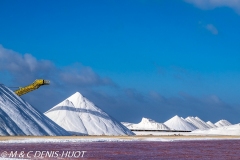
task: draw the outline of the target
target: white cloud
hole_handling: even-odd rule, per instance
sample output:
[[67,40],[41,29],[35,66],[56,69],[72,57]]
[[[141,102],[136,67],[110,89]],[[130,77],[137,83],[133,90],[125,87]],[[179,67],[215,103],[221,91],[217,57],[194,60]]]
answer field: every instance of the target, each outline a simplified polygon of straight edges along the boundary
[[184,0],[185,2],[190,3],[194,5],[199,8],[204,9],[213,9],[219,7],[227,7],[231,8],[237,12],[239,15],[240,13],[240,0]]
[[0,44],[0,71],[8,72],[14,81],[19,84],[25,84],[31,82],[35,79],[39,78],[43,78],[47,79],[54,80],[56,84],[63,84],[81,86],[88,86],[115,85],[109,78],[101,77],[96,73],[89,67],[78,64],[67,66],[60,68],[55,66],[51,61],[45,60],[40,60],[36,59],[33,55],[29,54],[25,54],[23,55],[18,53],[11,50],[6,49]]
[[41,75],[46,75],[53,71],[55,68],[53,63],[49,61],[45,60],[38,60],[30,54],[26,54],[22,55],[18,53],[11,50],[5,49],[1,44],[0,47],[0,71],[4,71],[9,73],[9,74],[13,76],[15,81],[22,82],[26,81],[28,79],[32,79],[40,76]]
[[218,33],[218,31],[216,27],[212,24],[208,24],[205,26],[207,30],[211,32],[212,34],[217,35]]
[[108,78],[103,78],[101,77],[92,70],[92,68],[78,64],[74,64],[73,66],[67,67],[61,71],[59,75],[61,79],[62,80],[67,83],[68,83],[81,86],[98,85],[114,85],[114,83]]

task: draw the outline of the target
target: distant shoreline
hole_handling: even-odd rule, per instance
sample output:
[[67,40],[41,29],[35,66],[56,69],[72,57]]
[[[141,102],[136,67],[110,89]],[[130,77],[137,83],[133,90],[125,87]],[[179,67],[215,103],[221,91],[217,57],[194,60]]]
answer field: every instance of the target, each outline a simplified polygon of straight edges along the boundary
[[2,142],[14,140],[15,141],[25,141],[32,140],[32,139],[41,141],[44,140],[44,142],[55,140],[60,140],[58,141],[65,140],[79,140],[85,142],[84,140],[91,140],[89,141],[90,143],[92,139],[93,141],[93,142],[97,140],[108,141],[120,140],[125,141],[155,141],[167,140],[219,140],[224,140],[239,139],[240,141],[240,134],[239,136],[219,135],[145,135],[125,136],[99,136],[93,135],[95,136],[0,136],[0,143]]

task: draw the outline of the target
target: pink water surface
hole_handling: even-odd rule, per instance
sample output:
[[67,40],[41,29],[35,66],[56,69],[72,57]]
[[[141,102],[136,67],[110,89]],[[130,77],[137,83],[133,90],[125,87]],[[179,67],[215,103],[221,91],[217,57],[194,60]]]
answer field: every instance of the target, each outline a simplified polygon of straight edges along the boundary
[[[37,157],[33,158],[34,154],[29,154],[32,158],[30,159],[76,159],[107,160],[229,160],[227,159],[236,160],[240,160],[240,140],[209,140],[201,141],[192,141],[158,142],[138,142],[140,141],[132,142],[101,142],[61,143],[28,143],[22,144],[0,143],[0,154],[3,152],[18,151],[18,153],[23,150],[25,154],[29,151],[86,151],[83,157],[73,158],[62,157],[52,158],[47,157],[41,158]],[[27,158],[26,156],[23,158]]]

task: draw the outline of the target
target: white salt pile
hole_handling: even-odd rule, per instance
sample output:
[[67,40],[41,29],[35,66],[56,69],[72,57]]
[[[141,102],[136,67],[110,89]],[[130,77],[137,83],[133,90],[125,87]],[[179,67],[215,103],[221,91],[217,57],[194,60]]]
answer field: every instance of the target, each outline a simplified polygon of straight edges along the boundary
[[216,128],[217,126],[210,121],[207,121],[209,122],[205,122],[210,126],[212,127],[210,128]]
[[197,127],[183,119],[176,115],[176,116],[173,117],[164,123],[167,126],[172,130],[183,131],[192,131],[196,129],[197,129]]
[[201,118],[195,117],[190,117],[190,116],[185,119],[185,120],[197,127],[199,129],[204,129],[213,128],[205,122],[200,119]]
[[214,124],[218,127],[228,126],[233,125],[231,123],[226,120],[220,120]]
[[0,135],[26,135],[41,136],[48,135],[57,136],[70,135],[70,134],[51,120],[45,116],[45,115],[38,111],[29,104],[23,100],[11,90],[5,86],[0,84]]
[[143,117],[140,123],[136,124],[122,123],[127,127],[130,129],[135,130],[169,130],[169,129],[165,124],[161,123],[159,123],[151,119],[145,118]]
[[236,124],[236,125],[225,126],[221,127],[208,129],[204,130],[200,130],[200,129],[194,131],[191,133],[202,135],[240,135],[240,124]]
[[129,130],[129,129],[119,122],[114,119],[97,107],[91,102],[86,98],[82,96],[79,92],[77,92],[71,96],[51,109],[46,112],[44,114],[66,130],[73,134],[78,135],[86,134],[87,135],[134,135],[134,133]]

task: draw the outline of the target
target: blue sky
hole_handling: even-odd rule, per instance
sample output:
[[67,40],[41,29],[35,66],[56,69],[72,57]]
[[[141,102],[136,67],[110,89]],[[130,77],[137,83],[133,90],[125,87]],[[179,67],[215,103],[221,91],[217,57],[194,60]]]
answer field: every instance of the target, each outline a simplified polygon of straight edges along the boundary
[[108,113],[120,121],[138,122],[143,117],[151,118],[162,123],[176,114],[183,117],[190,116],[198,116],[204,120],[210,120],[214,122],[220,119],[227,119],[233,123],[240,122],[239,114],[240,110],[239,88],[240,74],[240,0],[219,1],[209,0],[185,0],[175,1],[151,0],[107,0],[99,1],[95,0],[81,1],[76,0],[68,1],[56,1],[36,0],[16,1],[10,0],[0,2],[0,18],[1,22],[0,29],[0,82],[8,86],[24,86],[39,78],[50,79],[52,83],[22,97],[43,112],[49,109],[75,92],[78,91]]

